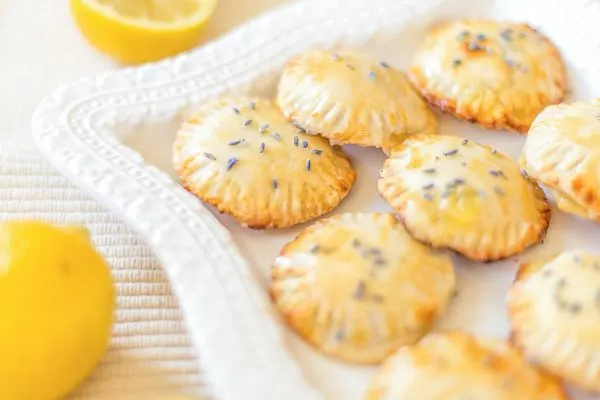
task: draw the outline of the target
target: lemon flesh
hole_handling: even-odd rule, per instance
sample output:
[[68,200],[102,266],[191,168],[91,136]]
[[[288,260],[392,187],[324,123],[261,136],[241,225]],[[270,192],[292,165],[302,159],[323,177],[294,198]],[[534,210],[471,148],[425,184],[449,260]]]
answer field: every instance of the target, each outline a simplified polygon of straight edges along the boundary
[[115,292],[108,266],[91,244],[86,231],[80,228],[58,228],[41,222],[8,222],[0,225],[0,399],[18,400],[23,399],[48,400],[61,398],[78,386],[95,367],[106,351],[109,341],[115,304]]
[[79,28],[89,42],[104,53],[125,64],[136,64],[165,58],[193,48],[201,41],[201,33],[216,8],[217,0],[71,0],[72,13]]

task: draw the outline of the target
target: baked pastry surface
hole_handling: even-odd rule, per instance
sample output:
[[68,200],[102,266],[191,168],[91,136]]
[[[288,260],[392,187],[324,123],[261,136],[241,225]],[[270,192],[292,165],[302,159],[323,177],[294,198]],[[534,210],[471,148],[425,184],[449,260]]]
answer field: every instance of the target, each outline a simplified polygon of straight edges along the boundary
[[413,59],[409,74],[411,80],[431,104],[464,120],[477,123],[486,128],[504,129],[526,134],[535,117],[545,106],[561,102],[564,96],[566,81],[564,67],[558,51],[548,39],[526,24],[471,19],[447,22],[431,30],[422,42]]
[[571,250],[546,259],[542,259],[522,264],[515,282],[509,292],[507,300],[508,311],[512,332],[512,339],[529,359],[544,369],[588,391],[600,393],[600,257],[581,250]]
[[349,144],[381,148],[387,153],[407,136],[425,133],[434,134],[437,128],[436,118],[423,99],[413,88],[404,74],[387,63],[377,61],[364,54],[348,51],[334,53],[322,51],[311,51],[291,61],[284,70],[279,86],[277,98],[279,105],[286,116],[300,127],[314,134],[319,134],[329,139],[334,143]]
[[454,400],[465,399],[510,400],[522,399],[533,400],[563,400],[567,399],[558,382],[529,364],[518,352],[503,341],[495,339],[478,339],[464,333],[453,332],[430,334],[417,344],[402,348],[386,362],[364,397],[365,400]]
[[522,168],[532,177],[548,187],[552,192],[559,208],[563,211],[585,218],[600,222],[600,99],[569,104],[562,104],[546,108],[536,119],[530,129],[520,160]]
[[378,184],[379,193],[400,215],[411,234],[421,241],[438,248],[449,248],[473,260],[491,261],[509,257],[542,240],[548,227],[551,210],[543,192],[536,183],[522,175],[516,162],[490,147],[456,137],[439,135],[421,136],[409,138],[394,151],[383,167]]
[[310,220],[333,210],[345,197],[354,183],[356,175],[347,157],[341,150],[334,148],[323,138],[302,133],[286,119],[275,104],[267,100],[253,99],[221,99],[204,104],[195,115],[189,119],[178,133],[174,146],[173,163],[183,186],[201,199],[233,217],[243,225],[253,228],[283,228]]
[[272,267],[271,296],[286,322],[302,337],[325,353],[348,361],[360,363],[378,363],[400,346],[414,343],[424,335],[438,316],[443,312],[454,293],[455,277],[451,260],[448,255],[431,249],[412,238],[391,214],[348,213],[322,220],[307,228],[293,241],[286,245]]

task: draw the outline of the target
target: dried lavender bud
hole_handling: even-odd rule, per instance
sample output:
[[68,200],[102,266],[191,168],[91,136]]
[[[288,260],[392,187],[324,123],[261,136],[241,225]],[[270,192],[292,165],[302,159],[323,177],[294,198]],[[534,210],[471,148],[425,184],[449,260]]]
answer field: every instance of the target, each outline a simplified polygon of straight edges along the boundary
[[500,37],[506,41],[512,41],[512,29],[508,28],[501,31],[500,36]]
[[356,299],[362,299],[365,297],[366,291],[366,286],[365,282],[361,280],[362,281],[359,281],[353,294],[353,297]]
[[231,170],[238,162],[239,160],[235,157],[233,157],[229,159],[227,163],[227,171]]

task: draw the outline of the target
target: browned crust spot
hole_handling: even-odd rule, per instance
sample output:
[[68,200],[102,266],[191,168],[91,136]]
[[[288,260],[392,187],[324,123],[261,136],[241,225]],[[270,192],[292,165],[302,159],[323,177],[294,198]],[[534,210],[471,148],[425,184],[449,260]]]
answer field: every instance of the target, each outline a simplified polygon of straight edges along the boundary
[[589,181],[581,176],[577,176],[571,183],[571,189],[573,192],[573,196],[582,206],[587,206],[597,213],[600,208],[600,199],[597,193],[597,189],[594,188],[589,185]]
[[582,207],[588,207],[590,211],[587,216],[579,216],[580,218],[584,218],[600,223],[600,188],[595,188],[589,185],[589,180],[580,175],[576,176],[569,182],[564,182],[564,184],[570,187],[571,191],[567,192],[562,189],[562,181],[558,178],[548,179],[541,174],[530,175],[541,183],[553,190],[568,198],[575,203]]

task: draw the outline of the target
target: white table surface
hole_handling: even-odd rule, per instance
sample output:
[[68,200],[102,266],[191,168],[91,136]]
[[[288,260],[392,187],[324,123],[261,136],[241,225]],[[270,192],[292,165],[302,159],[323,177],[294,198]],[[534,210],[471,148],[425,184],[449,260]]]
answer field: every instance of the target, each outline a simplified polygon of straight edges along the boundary
[[[111,347],[102,364],[72,398],[124,398],[157,399],[166,394],[187,393],[193,394],[202,392],[202,375],[197,366],[197,357],[191,347],[176,299],[172,295],[166,278],[151,250],[117,218],[55,172],[38,154],[31,139],[30,118],[34,108],[41,98],[59,84],[120,67],[87,44],[75,27],[70,16],[67,0],[5,0],[0,2],[0,220],[38,218],[61,224],[83,224],[91,230],[96,245],[112,266],[118,293],[118,307]],[[208,39],[216,37],[242,22],[268,9],[284,3],[289,0],[221,0],[218,10],[204,35]]]

